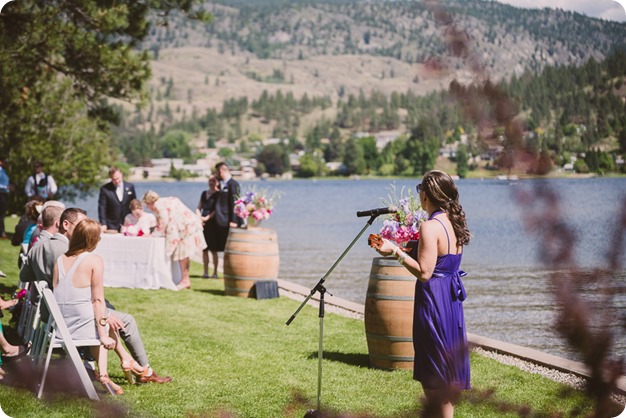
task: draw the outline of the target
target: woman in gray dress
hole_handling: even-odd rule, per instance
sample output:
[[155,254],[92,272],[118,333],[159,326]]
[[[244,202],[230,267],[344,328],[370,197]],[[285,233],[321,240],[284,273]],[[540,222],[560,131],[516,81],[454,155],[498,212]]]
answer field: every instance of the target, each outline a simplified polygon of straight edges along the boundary
[[[96,358],[99,371],[99,381],[113,394],[118,395],[123,394],[123,390],[109,378],[107,366],[108,356],[108,350],[115,350],[121,360],[124,371],[128,368],[127,378],[132,382],[132,373],[139,374],[143,373],[143,368],[136,363],[120,342],[120,336],[107,326],[107,320],[103,284],[103,277],[104,265],[101,257],[91,253],[96,247],[100,239],[101,230],[99,223],[92,219],[85,218],[76,225],[71,238],[68,251],[59,257],[54,267],[53,277],[54,295],[72,337],[77,340],[100,339],[101,346],[92,347],[92,355]],[[131,367],[124,367],[125,363]]]

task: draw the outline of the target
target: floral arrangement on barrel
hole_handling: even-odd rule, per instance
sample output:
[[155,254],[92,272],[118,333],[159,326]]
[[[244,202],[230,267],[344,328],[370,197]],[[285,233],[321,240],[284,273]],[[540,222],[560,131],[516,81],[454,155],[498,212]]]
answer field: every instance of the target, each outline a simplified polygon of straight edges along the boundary
[[259,225],[261,221],[269,219],[274,209],[276,202],[280,197],[281,193],[277,191],[271,191],[268,189],[260,189],[252,188],[247,191],[235,201],[234,210],[235,215],[244,219],[247,226],[255,226]]
[[428,215],[421,207],[419,196],[413,195],[410,189],[405,195],[405,186],[400,191],[400,195],[397,197],[397,190],[394,183],[388,189],[390,192],[387,199],[383,201],[385,206],[393,206],[397,208],[397,212],[386,215],[381,229],[379,233],[381,237],[392,241],[401,246],[405,245],[410,241],[415,241],[419,239],[419,226],[427,219]]

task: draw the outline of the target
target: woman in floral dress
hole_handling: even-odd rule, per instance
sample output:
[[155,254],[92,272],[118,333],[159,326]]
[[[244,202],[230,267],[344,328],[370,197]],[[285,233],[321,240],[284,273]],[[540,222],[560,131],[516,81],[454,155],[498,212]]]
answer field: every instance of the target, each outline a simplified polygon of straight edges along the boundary
[[157,217],[158,224],[154,235],[164,235],[165,241],[166,254],[174,260],[179,261],[182,274],[181,282],[177,285],[177,289],[189,289],[191,284],[189,274],[189,257],[207,248],[203,233],[203,228],[201,222],[193,211],[183,204],[181,200],[176,197],[160,197],[155,191],[148,190],[143,197],[143,201],[147,206]]

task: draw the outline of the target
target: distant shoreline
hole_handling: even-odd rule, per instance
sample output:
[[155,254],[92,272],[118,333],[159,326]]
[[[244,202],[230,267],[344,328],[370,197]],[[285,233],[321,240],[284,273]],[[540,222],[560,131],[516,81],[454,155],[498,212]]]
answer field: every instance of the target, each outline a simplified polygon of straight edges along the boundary
[[[626,174],[612,173],[601,176],[595,173],[580,174],[572,173],[551,174],[543,176],[539,175],[511,174],[517,177],[514,179],[510,178],[501,180],[496,177],[506,174],[497,173],[486,175],[474,174],[470,173],[465,179],[479,179],[488,180],[513,181],[535,179],[579,179],[602,178],[626,178]],[[420,178],[422,176],[388,176],[366,175],[355,175],[353,176],[330,176],[302,178],[298,177],[287,178],[275,177],[262,178],[258,177],[250,179],[239,177],[233,177],[238,181],[249,181],[253,182],[270,181],[286,181],[293,180],[304,181],[353,180],[390,179],[388,180]],[[166,177],[159,179],[146,179],[129,177],[128,181],[135,183],[164,182],[169,183],[183,182],[196,183],[205,183],[209,178],[200,176],[198,177],[191,177],[180,180],[175,179],[171,177]],[[454,175],[453,172],[448,174]]]

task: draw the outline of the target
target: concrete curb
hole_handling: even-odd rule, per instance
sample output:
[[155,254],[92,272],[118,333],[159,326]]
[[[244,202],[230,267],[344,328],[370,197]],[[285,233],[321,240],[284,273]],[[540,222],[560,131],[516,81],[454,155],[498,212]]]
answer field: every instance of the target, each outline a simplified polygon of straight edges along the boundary
[[[468,340],[471,346],[480,347],[485,350],[507,355],[552,369],[571,374],[584,378],[590,378],[589,368],[582,363],[545,353],[529,348],[469,333]],[[364,305],[326,294],[325,299],[325,307],[326,311],[353,318],[363,320],[364,316]],[[277,279],[280,295],[302,302],[310,294],[311,289],[285,280]],[[619,394],[626,395],[626,377],[622,376],[618,381],[617,387]],[[319,302],[319,293],[314,294],[308,304],[318,307]]]

